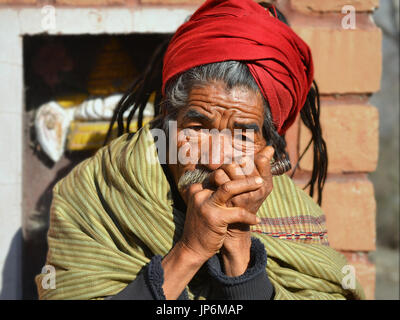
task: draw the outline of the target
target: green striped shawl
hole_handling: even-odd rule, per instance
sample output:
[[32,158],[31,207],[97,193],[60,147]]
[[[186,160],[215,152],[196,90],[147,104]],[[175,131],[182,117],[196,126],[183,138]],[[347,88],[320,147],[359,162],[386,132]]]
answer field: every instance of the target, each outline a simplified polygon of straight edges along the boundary
[[[166,255],[183,230],[185,213],[173,208],[170,186],[158,160],[156,146],[147,125],[134,135],[123,135],[98,151],[93,157],[82,162],[54,187],[48,235],[48,251],[46,264],[54,267],[56,271],[56,289],[44,289],[45,274],[40,274],[35,278],[40,299],[99,299],[116,294],[134,280],[137,274],[149,261],[153,254]],[[358,282],[355,289],[344,290],[341,285],[344,274],[341,269],[346,265],[346,258],[328,246],[324,217],[320,209],[308,195],[294,185],[291,179],[285,175],[273,178],[274,188],[257,214],[263,220],[259,225],[252,227],[252,236],[260,239],[265,246],[268,256],[267,273],[276,291],[275,299],[364,299],[364,293]],[[188,288],[190,298],[206,299],[208,285],[200,271]]]

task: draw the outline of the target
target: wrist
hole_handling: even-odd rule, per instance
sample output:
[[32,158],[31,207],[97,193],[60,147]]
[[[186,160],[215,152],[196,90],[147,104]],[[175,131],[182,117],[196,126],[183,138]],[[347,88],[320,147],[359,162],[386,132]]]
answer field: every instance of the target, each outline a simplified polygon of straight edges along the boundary
[[232,236],[228,236],[225,240],[221,250],[224,254],[224,255],[233,256],[240,256],[249,252],[251,247],[251,236],[250,232],[245,232],[247,233],[240,234],[238,235],[236,234]]
[[164,281],[163,288],[166,299],[175,299],[179,296],[196,273],[204,263],[201,259],[191,252],[183,243],[178,241],[172,249],[163,259],[161,263],[164,273]]
[[183,241],[179,240],[176,244],[174,248],[175,254],[179,257],[183,264],[187,265],[188,268],[198,269],[207,261],[209,257],[205,256],[203,256],[194,250]]
[[205,260],[202,259],[182,242],[178,241],[168,254],[164,257],[161,263],[164,270],[173,272],[174,271],[180,271],[186,274],[195,274],[200,268],[204,264]]
[[225,274],[230,277],[236,277],[242,275],[247,269],[249,265],[250,261],[250,253],[251,241],[249,245],[246,241],[243,246],[239,247],[231,248],[228,251],[225,247],[221,248],[221,256],[224,268]]

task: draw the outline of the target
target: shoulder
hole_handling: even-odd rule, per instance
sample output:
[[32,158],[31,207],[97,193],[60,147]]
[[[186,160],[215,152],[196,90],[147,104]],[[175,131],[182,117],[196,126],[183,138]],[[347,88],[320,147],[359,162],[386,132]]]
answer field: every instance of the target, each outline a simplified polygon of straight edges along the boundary
[[132,141],[130,134],[124,134],[124,135],[115,139],[105,146],[97,150],[95,154],[76,165],[65,177],[58,181],[53,190],[54,194],[66,195],[76,193],[80,186],[84,188],[88,191],[94,187],[95,187],[94,182],[101,172],[104,172],[104,166],[111,167],[112,163],[118,162],[117,156],[121,156],[124,147]]

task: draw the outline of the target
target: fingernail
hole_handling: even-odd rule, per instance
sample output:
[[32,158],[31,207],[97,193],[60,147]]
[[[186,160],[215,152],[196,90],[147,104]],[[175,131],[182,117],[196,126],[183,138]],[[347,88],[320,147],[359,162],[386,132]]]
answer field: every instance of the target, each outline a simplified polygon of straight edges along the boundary
[[255,180],[256,183],[258,184],[262,184],[263,183],[263,179],[261,177],[257,177]]
[[261,223],[261,220],[258,216],[256,220],[258,224]]

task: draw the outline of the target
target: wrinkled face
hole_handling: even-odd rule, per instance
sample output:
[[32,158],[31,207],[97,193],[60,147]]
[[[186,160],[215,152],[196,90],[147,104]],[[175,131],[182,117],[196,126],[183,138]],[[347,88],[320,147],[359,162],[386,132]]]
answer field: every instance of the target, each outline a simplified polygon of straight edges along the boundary
[[168,160],[169,166],[180,193],[188,186],[193,183],[202,182],[207,175],[225,164],[239,162],[243,157],[252,158],[267,145],[262,133],[264,114],[263,100],[260,93],[256,93],[244,87],[235,87],[228,91],[222,82],[213,82],[206,86],[192,88],[187,106],[179,111],[176,120],[177,130],[170,131],[172,142],[177,145],[175,161],[171,161],[171,152]]

